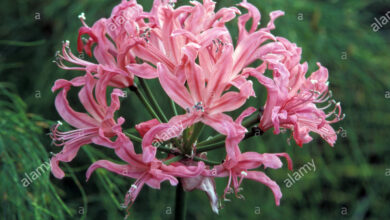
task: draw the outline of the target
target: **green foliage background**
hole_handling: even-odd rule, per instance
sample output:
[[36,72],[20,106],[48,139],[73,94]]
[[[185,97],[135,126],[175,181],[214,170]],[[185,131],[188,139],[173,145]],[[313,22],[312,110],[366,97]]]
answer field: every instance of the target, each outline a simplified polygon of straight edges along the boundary
[[[196,191],[189,194],[187,219],[390,219],[389,199],[390,195],[390,156],[389,139],[390,117],[390,91],[390,47],[389,43],[390,23],[377,32],[372,31],[371,24],[390,10],[390,1],[380,0],[292,0],[248,0],[259,8],[262,13],[262,26],[269,22],[268,13],[279,8],[287,14],[277,20],[274,34],[286,37],[303,48],[303,59],[309,62],[311,71],[315,70],[317,60],[329,69],[331,88],[336,99],[341,102],[346,119],[335,126],[344,128],[344,137],[340,135],[334,148],[330,147],[316,135],[315,140],[301,148],[294,143],[289,146],[286,142],[289,134],[273,135],[271,131],[260,137],[246,141],[241,144],[243,151],[254,150],[260,152],[289,152],[297,169],[313,159],[318,170],[307,174],[290,188],[286,187],[283,182],[289,172],[285,166],[280,170],[265,170],[281,187],[283,194],[280,208],[275,206],[272,193],[264,185],[248,180],[243,183],[245,200],[232,198],[218,216],[212,213],[206,195]],[[68,177],[58,181],[47,171],[27,187],[23,187],[21,179],[50,158],[49,152],[59,152],[58,148],[50,144],[48,129],[59,117],[54,108],[54,94],[49,90],[56,78],[73,78],[78,73],[62,71],[53,64],[54,54],[61,46],[61,41],[67,39],[71,41],[71,45],[75,52],[77,33],[80,24],[77,15],[86,11],[87,23],[91,24],[101,17],[108,17],[113,6],[120,1],[88,0],[70,2],[65,0],[49,1],[4,0],[0,4],[0,119],[0,219],[122,219],[126,213],[119,207],[124,195],[131,184],[130,180],[99,169],[87,184],[84,173],[91,162],[101,158],[114,158],[112,152],[91,146],[84,147],[77,158],[67,166],[63,165]],[[144,187],[131,210],[131,219],[173,219],[175,188],[164,182],[160,191]],[[128,119],[125,126],[130,127],[149,118],[134,95],[130,95],[122,103],[121,115]],[[218,1],[217,7],[232,6],[240,1]],[[218,193],[222,194],[227,179],[217,180]],[[249,103],[257,105],[264,102],[264,94],[256,99],[251,99]],[[163,108],[167,107],[167,97],[163,96],[158,98]],[[151,0],[139,2],[148,10],[151,6]],[[156,94],[161,94],[158,84],[152,81]],[[70,102],[80,110],[80,105],[75,98]],[[215,158],[221,158],[223,151],[214,151]],[[236,34],[235,23],[231,22],[228,27]],[[202,138],[212,135],[212,131],[207,129]],[[264,89],[257,87],[261,94]],[[178,4],[188,3],[180,0]]]

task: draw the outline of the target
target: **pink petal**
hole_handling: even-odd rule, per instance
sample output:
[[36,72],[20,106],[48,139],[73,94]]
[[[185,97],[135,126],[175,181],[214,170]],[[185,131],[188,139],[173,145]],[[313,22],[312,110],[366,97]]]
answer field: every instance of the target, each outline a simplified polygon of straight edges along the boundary
[[137,178],[143,174],[145,170],[137,170],[136,168],[126,165],[122,165],[114,163],[110,161],[104,160],[99,160],[95,162],[88,168],[88,169],[86,173],[87,181],[88,181],[91,175],[96,169],[100,168],[104,168],[109,171],[120,175],[129,177],[133,178]]
[[279,10],[275,11],[274,11],[270,13],[270,19],[269,23],[268,23],[266,28],[261,29],[261,30],[266,31],[270,31],[274,29],[275,29],[274,21],[279,17],[284,15],[284,12]]
[[106,110],[104,120],[113,120],[115,112],[119,110],[120,106],[120,102],[119,97],[124,97],[124,94],[122,90],[116,88],[112,91],[111,96],[111,101],[110,105]]
[[179,80],[167,69],[165,65],[158,63],[157,68],[159,74],[159,78],[161,85],[170,98],[172,99],[179,105],[184,109],[190,108],[194,105],[191,96],[188,91],[184,85],[185,84],[181,84]]
[[78,138],[67,142],[66,143],[63,148],[61,152],[57,153],[54,157],[51,158],[50,162],[51,166],[51,170],[53,174],[56,178],[62,179],[65,175],[61,168],[59,166],[59,162],[69,162],[74,159],[81,146],[91,143],[91,139],[89,138]]
[[205,168],[205,164],[203,162],[199,162],[198,161],[197,166],[192,166],[184,165],[180,163],[176,163],[168,166],[163,164],[162,165],[161,169],[165,172],[169,173],[171,175],[179,177],[194,177],[199,175],[203,172]]
[[248,11],[248,13],[243,15],[239,17],[238,21],[239,33],[239,38],[238,42],[240,42],[243,38],[247,36],[248,32],[246,30],[246,24],[249,19],[252,19],[252,25],[250,30],[249,33],[251,33],[255,32],[260,22],[261,17],[260,13],[256,7],[249,3],[245,0],[239,4],[238,5],[247,9]]
[[141,137],[144,137],[145,133],[146,133],[153,127],[161,123],[156,119],[154,119],[140,123],[136,125],[135,126],[136,130],[137,130]]
[[252,83],[251,81],[247,81],[242,87],[239,92],[235,92],[231,91],[226,93],[219,99],[210,106],[209,113],[211,114],[215,114],[219,113],[232,111],[237,109],[241,107],[253,93],[253,88]]
[[207,195],[209,199],[212,210],[217,214],[219,213],[218,206],[219,208],[218,197],[218,196],[216,192],[216,188],[214,178],[209,177],[197,176],[196,177],[186,178],[182,178],[182,181],[184,190],[189,191],[193,191],[191,190],[198,189],[204,191]]
[[183,48],[183,51],[186,56],[185,73],[187,81],[187,83],[193,99],[193,103],[198,103],[198,102],[203,100],[205,88],[205,77],[201,69],[195,62],[195,60],[197,56],[196,49],[192,47],[188,47]]
[[143,159],[142,160],[146,163],[148,163],[155,159],[157,149],[153,144],[157,134],[171,127],[167,124],[160,124],[156,126],[155,126],[148,131],[145,135],[142,142],[142,147],[143,151],[142,156]]
[[147,79],[152,79],[158,77],[158,74],[156,69],[150,65],[146,63],[141,63],[143,64],[130,64],[126,66],[127,70],[139,77]]
[[59,92],[55,100],[55,104],[57,111],[64,120],[74,127],[79,128],[98,127],[99,123],[95,120],[88,116],[87,114],[74,111],[70,106],[68,101],[67,98],[67,93],[70,88],[66,87]]
[[222,113],[210,115],[205,115],[202,122],[216,130],[218,132],[226,136],[226,149],[227,155],[229,159],[236,160],[240,154],[240,150],[238,144],[244,137],[246,130],[245,128],[235,123],[231,117]]
[[86,82],[85,86],[81,89],[78,96],[80,101],[83,105],[84,107],[93,118],[100,122],[103,120],[104,116],[104,108],[107,106],[102,106],[97,104],[94,96],[93,95],[93,90],[96,82],[92,75],[90,74],[86,74],[85,79],[86,77]]
[[264,184],[269,187],[272,191],[274,195],[276,205],[279,206],[280,204],[280,200],[282,196],[282,195],[281,191],[277,183],[270,179],[267,175],[262,172],[258,171],[248,171],[247,174],[246,178],[251,179]]
[[250,35],[242,40],[237,46],[234,52],[233,58],[234,60],[233,73],[231,74],[235,75],[239,73],[243,68],[249,64],[248,61],[252,61],[251,57],[255,55],[255,52],[259,46],[267,40],[272,40],[276,41],[276,39],[272,34],[260,30]]
[[250,116],[251,115],[256,111],[257,111],[257,109],[253,107],[249,107],[243,111],[239,116],[239,117],[236,118],[235,122],[238,124],[242,124],[242,122],[245,118]]
[[207,93],[210,94],[207,103],[206,101],[206,105],[209,105],[214,99],[218,99],[221,95],[227,85],[228,81],[231,77],[232,66],[233,62],[232,54],[233,50],[233,46],[228,44],[229,45],[224,45],[222,51],[221,50],[222,55],[221,55],[213,69],[213,73],[210,74],[207,86]]

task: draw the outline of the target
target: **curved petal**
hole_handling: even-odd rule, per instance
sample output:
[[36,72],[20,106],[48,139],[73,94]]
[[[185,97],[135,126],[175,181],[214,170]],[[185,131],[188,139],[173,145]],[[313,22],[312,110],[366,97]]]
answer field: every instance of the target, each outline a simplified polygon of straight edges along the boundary
[[84,138],[80,137],[82,138],[77,138],[72,140],[65,143],[64,147],[61,152],[57,153],[54,157],[51,158],[50,162],[53,175],[57,178],[62,179],[65,175],[61,168],[59,166],[59,162],[69,162],[74,159],[81,146],[91,143],[91,139],[87,137],[85,138]]
[[239,116],[239,117],[236,118],[235,122],[238,124],[242,124],[242,122],[244,119],[245,118],[251,115],[256,111],[257,111],[257,109],[253,107],[249,107],[243,111]]
[[257,28],[260,22],[261,16],[259,11],[256,7],[244,0],[244,1],[239,4],[238,5],[247,9],[248,11],[248,13],[241,16],[238,19],[239,37],[238,42],[239,42],[248,35],[248,33],[246,29],[246,24],[248,21],[248,20],[252,18],[252,25],[250,30],[249,33],[253,33]]
[[135,129],[137,130],[141,137],[145,137],[143,136],[153,127],[161,123],[156,119],[151,119],[153,120],[150,120],[140,123],[136,125],[135,124]]
[[264,165],[264,168],[268,168],[277,169],[281,167],[282,167],[282,163],[277,154],[267,154],[269,153],[260,154],[256,152],[246,152],[240,155],[240,168],[247,169],[254,169],[260,166],[260,165]]
[[211,115],[205,115],[202,122],[216,130],[218,132],[226,136],[226,150],[228,159],[232,159],[233,161],[237,160],[240,154],[240,150],[238,146],[239,142],[243,139],[247,130],[243,127],[234,122],[231,117],[222,113]]
[[248,81],[240,88],[240,92],[235,92],[231,91],[226,93],[219,99],[210,106],[209,114],[215,114],[219,113],[232,111],[237,109],[241,107],[252,94],[253,96],[253,89],[252,82]]
[[111,101],[110,105],[106,110],[104,118],[104,120],[112,120],[114,119],[114,115],[117,110],[119,110],[120,106],[120,102],[119,97],[124,97],[124,92],[121,90],[116,88],[112,91],[111,96]]
[[160,124],[150,129],[145,135],[142,142],[142,151],[143,149],[142,157],[143,159],[142,160],[146,163],[148,163],[154,160],[156,155],[157,149],[157,147],[152,145],[155,143],[153,142],[156,138],[156,136],[166,129],[170,128],[170,125],[168,124]]
[[248,171],[247,174],[246,178],[251,179],[264,184],[269,187],[272,191],[274,195],[276,205],[279,206],[280,204],[280,200],[282,196],[282,194],[280,188],[276,182],[272,180],[264,173],[260,171]]
[[279,17],[284,15],[284,12],[279,10],[275,11],[274,11],[270,13],[270,19],[269,23],[268,23],[266,28],[262,28],[261,30],[265,31],[269,31],[268,32],[274,29],[275,29],[274,21]]
[[144,63],[140,64],[130,64],[126,66],[126,69],[135,75],[142,78],[148,79],[152,79],[158,77],[158,74],[156,69],[147,63]]
[[234,64],[232,74],[234,76],[240,72],[243,68],[244,67],[249,64],[248,61],[253,61],[252,57],[257,54],[255,54],[255,52],[261,44],[265,42],[267,40],[271,40],[276,41],[276,38],[271,34],[267,32],[260,30],[256,32],[251,34],[247,37],[242,40],[237,46],[234,52],[233,59]]
[[57,111],[64,120],[74,127],[78,128],[99,127],[99,123],[86,114],[84,113],[77,112],[75,111],[71,108],[67,99],[67,93],[70,88],[71,87],[65,87],[58,93],[56,98],[55,100],[55,104]]
[[177,177],[194,177],[198,176],[202,173],[205,168],[205,164],[202,162],[200,162],[196,165],[198,166],[187,166],[180,163],[178,163],[170,165],[165,165],[163,163],[161,169],[170,174]]
[[107,160],[99,160],[95,162],[88,168],[88,169],[86,173],[87,181],[88,181],[91,175],[95,170],[99,168],[103,168],[109,171],[120,175],[129,177],[133,178],[137,178],[142,175],[145,171],[143,170],[139,170],[134,167],[127,165],[123,165],[117,164]]

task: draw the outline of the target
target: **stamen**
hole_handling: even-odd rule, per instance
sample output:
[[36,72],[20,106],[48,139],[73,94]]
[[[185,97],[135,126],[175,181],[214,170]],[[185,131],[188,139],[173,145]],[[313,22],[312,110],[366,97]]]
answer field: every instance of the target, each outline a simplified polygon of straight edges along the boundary
[[128,192],[131,193],[132,191],[137,189],[137,186],[134,184],[132,184]]
[[322,93],[324,94],[318,97],[317,98],[314,102],[319,103],[320,103],[324,102],[330,99],[333,95],[331,90],[327,91],[327,93]]
[[170,5],[173,9],[175,6],[175,1],[171,0],[169,0],[168,5]]
[[321,93],[319,91],[313,90],[308,90],[314,94],[320,95]]
[[323,107],[318,108],[318,109],[323,110],[327,109],[328,108],[332,105],[334,100],[330,100],[332,101],[328,101],[328,105],[327,105]]
[[290,147],[291,145],[291,135],[288,139],[287,137],[287,143]]
[[146,28],[143,33],[140,34],[139,37],[144,39],[146,43],[149,43],[149,39],[151,36],[151,32],[150,34],[151,29],[150,28]]
[[204,112],[204,109],[202,105],[202,102],[201,101],[199,102],[195,105],[192,107],[195,108],[197,110],[202,110],[200,111]]
[[217,40],[212,40],[213,44],[215,45],[216,49],[215,53],[218,53],[220,51],[221,47],[222,47],[226,44],[224,42],[219,39],[215,39]]
[[86,20],[85,14],[83,11],[79,16],[78,14],[78,18],[84,20]]
[[239,194],[235,196],[239,199],[245,200],[245,197],[241,194]]

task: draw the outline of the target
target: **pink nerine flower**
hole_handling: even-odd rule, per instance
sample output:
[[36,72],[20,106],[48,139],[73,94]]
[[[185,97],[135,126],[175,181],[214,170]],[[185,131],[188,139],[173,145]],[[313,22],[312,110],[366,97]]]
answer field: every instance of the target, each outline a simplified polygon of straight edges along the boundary
[[[101,138],[112,137],[121,129],[120,127],[123,123],[125,119],[119,118],[116,122],[114,119],[114,114],[119,108],[120,104],[119,97],[124,95],[121,90],[115,88],[111,95],[111,103],[108,107],[106,98],[107,80],[96,80],[91,74],[87,74],[83,77],[78,77],[70,81],[59,79],[56,82],[52,89],[54,91],[61,89],[55,101],[55,105],[58,112],[65,121],[77,129],[72,131],[64,132],[58,131],[59,124],[55,126],[52,132],[52,137],[58,146],[64,146],[61,152],[55,155],[51,160],[52,173],[58,178],[64,178],[64,172],[59,168],[58,164],[60,161],[65,162],[70,162],[76,155],[80,147]],[[70,106],[67,97],[67,93],[72,86],[83,86],[79,93],[79,98],[81,102],[90,115],[74,111]],[[109,79],[109,74],[104,77]],[[95,97],[93,92],[95,88]]]
[[245,178],[251,179],[266,185],[271,189],[274,195],[275,199],[275,203],[279,206],[282,195],[281,191],[277,183],[272,180],[264,173],[260,171],[247,171],[249,170],[259,168],[262,164],[266,168],[278,169],[283,165],[279,157],[285,157],[287,160],[289,169],[292,170],[292,163],[291,159],[288,154],[284,153],[280,153],[270,154],[267,153],[261,154],[254,152],[246,152],[237,156],[237,162],[232,167],[230,161],[226,160],[224,164],[216,166],[212,170],[208,171],[206,175],[210,176],[219,177],[229,177],[228,184],[224,192],[224,199],[227,200],[225,195],[232,192],[231,188],[231,184],[233,184],[233,188],[235,193],[238,198],[242,198],[243,196],[238,194],[240,191],[240,186],[242,182]]
[[[254,76],[267,88],[268,94],[266,103],[259,127],[264,131],[273,127],[275,135],[280,133],[280,127],[293,130],[293,135],[294,139],[299,146],[312,140],[308,132],[314,132],[320,134],[332,147],[337,138],[337,134],[330,125],[343,119],[344,115],[341,115],[341,105],[330,99],[332,95],[328,88],[328,72],[326,68],[317,63],[319,69],[306,78],[305,75],[307,71],[307,63],[300,64],[301,49],[281,37],[277,39],[286,47],[284,51],[279,50],[274,53],[270,53],[264,56],[265,63],[255,69],[246,69]],[[273,79],[269,78],[264,75],[267,65],[273,72]],[[327,114],[323,111],[333,104],[336,106]],[[316,105],[327,102],[328,105],[320,107]]]
[[175,162],[165,166],[164,162],[155,158],[149,162],[144,162],[142,158],[144,154],[148,154],[148,152],[144,152],[141,154],[136,154],[132,143],[124,134],[118,134],[118,139],[114,142],[108,139],[102,140],[98,144],[114,149],[117,156],[128,164],[118,164],[105,160],[100,160],[92,164],[86,174],[88,180],[95,169],[100,168],[104,168],[110,171],[118,174],[124,176],[137,179],[134,184],[132,184],[125,198],[125,202],[124,206],[128,206],[130,202],[133,203],[141,190],[144,184],[156,189],[160,189],[160,183],[167,180],[169,181],[171,185],[177,185],[178,183],[177,177],[193,177],[197,176],[204,171],[205,166],[203,162],[199,162],[196,166],[187,166],[179,162]]

